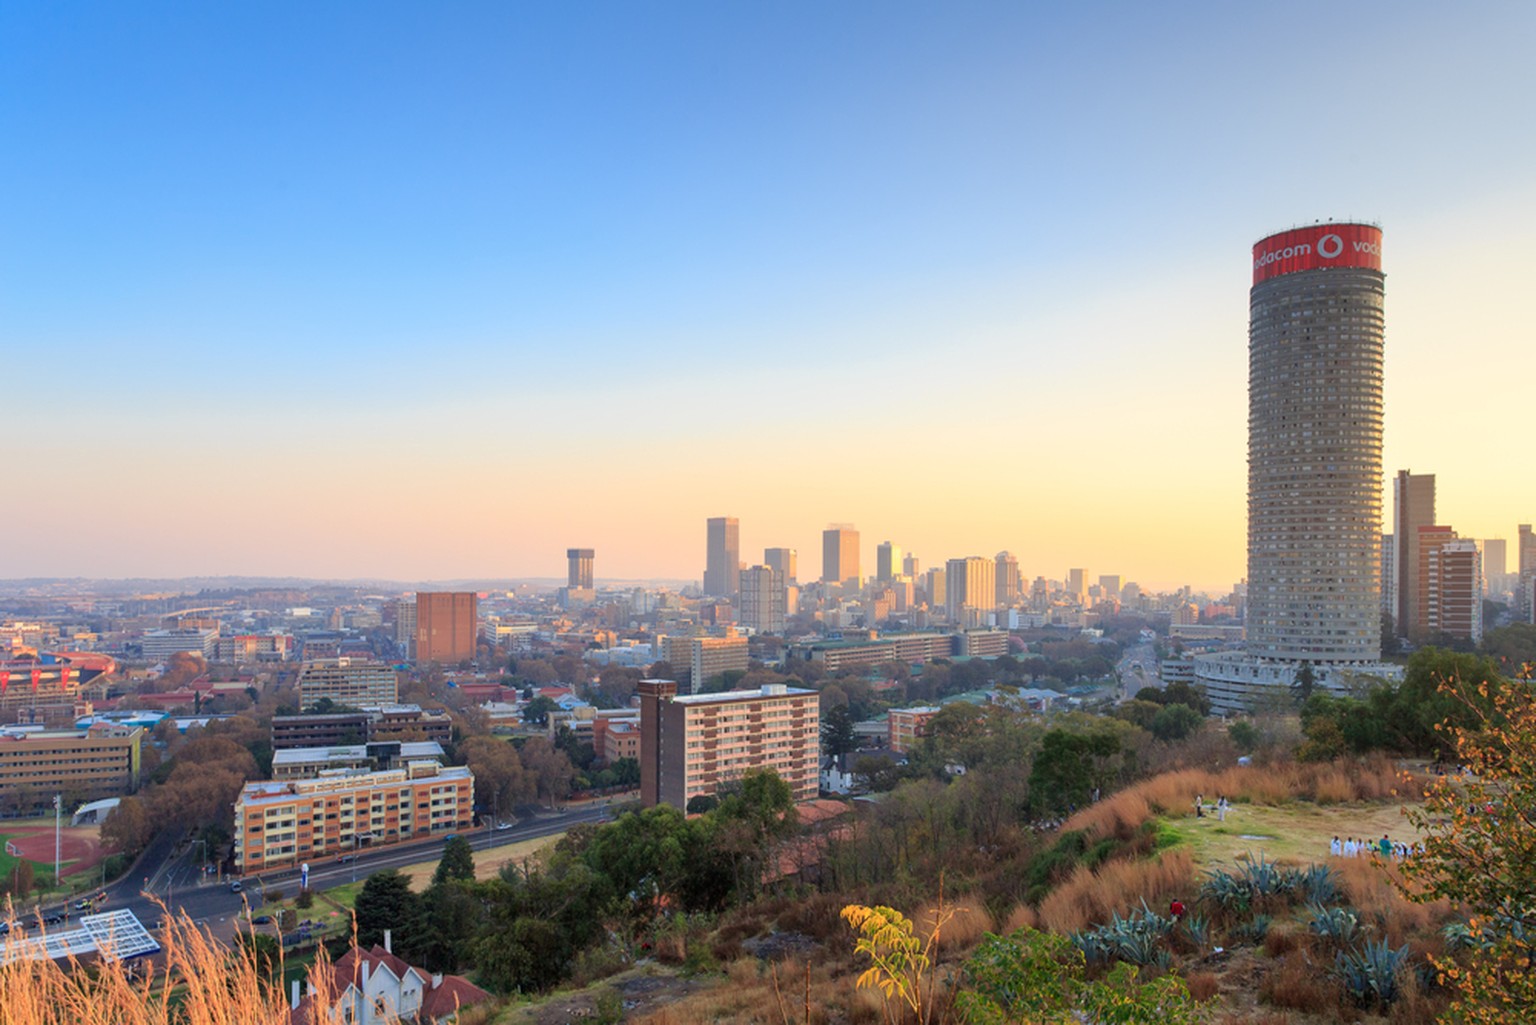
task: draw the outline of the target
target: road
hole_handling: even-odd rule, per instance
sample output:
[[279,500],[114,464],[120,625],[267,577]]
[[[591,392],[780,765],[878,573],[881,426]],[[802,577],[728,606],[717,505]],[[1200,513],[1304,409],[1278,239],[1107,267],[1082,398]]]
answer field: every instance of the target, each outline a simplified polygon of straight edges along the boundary
[[[140,866],[160,866],[149,875],[138,874],[106,888],[108,898],[99,910],[130,910],[149,927],[163,915],[160,904],[189,916],[196,924],[210,928],[217,935],[231,935],[233,924],[247,904],[257,905],[266,886],[292,893],[299,889],[299,871],[295,869],[242,880],[243,886],[253,892],[232,892],[228,881],[202,874],[201,850],[197,844],[171,858],[174,839],[157,838],[140,861]],[[359,852],[354,862],[340,863],[333,858],[311,864],[310,887],[322,891],[365,878],[373,872],[430,862],[440,857],[445,839]],[[500,830],[479,829],[461,834],[477,850],[485,850],[559,833],[579,824],[606,822],[613,809],[606,805],[591,805],[541,816]]]
[[1158,674],[1158,663],[1153,643],[1141,643],[1126,648],[1116,668],[1121,684],[1121,692],[1116,700],[1117,704],[1133,698],[1138,691],[1145,687],[1162,687]]

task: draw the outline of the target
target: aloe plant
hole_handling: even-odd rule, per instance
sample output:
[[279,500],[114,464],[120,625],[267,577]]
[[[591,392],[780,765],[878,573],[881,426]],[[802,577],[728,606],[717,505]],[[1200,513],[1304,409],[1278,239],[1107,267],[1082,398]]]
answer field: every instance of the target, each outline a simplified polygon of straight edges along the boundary
[[1359,938],[1361,931],[1359,917],[1353,912],[1343,907],[1326,907],[1317,903],[1311,903],[1308,908],[1311,914],[1310,927],[1313,932],[1342,946],[1346,946]]

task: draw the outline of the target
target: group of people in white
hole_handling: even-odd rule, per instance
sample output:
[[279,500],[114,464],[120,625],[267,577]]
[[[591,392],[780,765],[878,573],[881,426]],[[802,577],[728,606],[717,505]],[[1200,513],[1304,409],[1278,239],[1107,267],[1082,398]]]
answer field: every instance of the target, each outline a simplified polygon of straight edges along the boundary
[[1351,837],[1343,839],[1335,835],[1330,844],[1330,854],[1334,857],[1358,857],[1375,855],[1392,860],[1404,860],[1417,850],[1422,850],[1422,843],[1416,846],[1400,841],[1394,841],[1385,835],[1378,841]]
[[[1218,795],[1214,809],[1214,813],[1219,821],[1225,821],[1226,814],[1230,807],[1230,801],[1223,796]],[[1206,805],[1202,794],[1196,796],[1195,809],[1196,817],[1203,817],[1207,815]]]

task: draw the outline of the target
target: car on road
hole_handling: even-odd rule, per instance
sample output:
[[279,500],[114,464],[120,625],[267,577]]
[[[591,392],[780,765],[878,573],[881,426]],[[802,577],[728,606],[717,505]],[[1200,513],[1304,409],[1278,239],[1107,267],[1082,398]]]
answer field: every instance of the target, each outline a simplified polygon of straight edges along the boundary
[[356,854],[343,854],[337,858],[337,864],[346,864],[354,861],[358,858]]
[[238,879],[230,880],[229,887],[230,892],[241,892],[243,889],[243,883]]
[[89,911],[94,909],[94,900],[90,898],[86,898],[75,901],[71,906],[77,911]]
[[260,925],[271,924],[274,920],[272,916],[268,915],[258,915],[251,919],[253,925]]
[[513,823],[497,823],[494,828],[497,831],[509,830],[513,828]]

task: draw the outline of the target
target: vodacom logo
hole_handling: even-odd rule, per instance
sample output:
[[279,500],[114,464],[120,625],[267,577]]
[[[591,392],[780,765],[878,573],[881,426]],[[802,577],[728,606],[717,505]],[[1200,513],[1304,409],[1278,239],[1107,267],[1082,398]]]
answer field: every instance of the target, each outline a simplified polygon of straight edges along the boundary
[[1321,237],[1317,244],[1318,255],[1327,259],[1337,258],[1344,250],[1344,242],[1338,234],[1329,233]]

